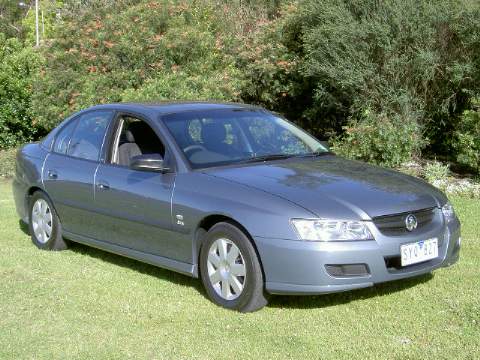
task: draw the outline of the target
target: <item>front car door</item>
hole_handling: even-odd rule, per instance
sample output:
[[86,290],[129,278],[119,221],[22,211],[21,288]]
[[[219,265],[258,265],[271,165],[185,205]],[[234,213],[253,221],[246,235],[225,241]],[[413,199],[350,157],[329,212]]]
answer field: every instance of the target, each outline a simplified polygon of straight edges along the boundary
[[93,189],[95,172],[98,166],[103,143],[105,138],[106,131],[113,116],[113,111],[104,110],[90,111],[79,115],[64,125],[56,137],[52,152],[48,156],[43,167],[42,179],[47,193],[53,202],[65,232],[80,235],[89,236],[93,234],[91,226],[94,216],[94,193]]
[[[159,131],[154,130],[155,124],[146,118],[139,115],[119,114],[115,122],[115,129],[109,133],[109,145],[105,162],[99,165],[95,180],[95,202],[98,213],[96,227],[96,238],[109,243],[143,253],[150,254],[186,263],[191,260],[191,242],[179,242],[174,240],[178,237],[172,231],[171,199],[175,180],[175,167],[173,161],[169,161],[170,157],[169,149],[165,147]],[[163,173],[134,170],[130,168],[128,159],[139,154],[159,154],[171,168],[170,172]]]

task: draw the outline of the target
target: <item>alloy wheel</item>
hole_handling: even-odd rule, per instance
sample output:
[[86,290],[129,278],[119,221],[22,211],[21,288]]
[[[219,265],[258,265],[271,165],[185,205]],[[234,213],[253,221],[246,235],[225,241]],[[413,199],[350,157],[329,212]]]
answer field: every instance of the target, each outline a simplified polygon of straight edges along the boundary
[[40,243],[43,244],[47,243],[50,239],[52,232],[52,213],[50,208],[47,202],[43,199],[39,198],[35,202],[32,209],[32,225],[35,236]]
[[213,242],[209,250],[207,262],[208,275],[211,284],[217,294],[222,298],[226,300],[234,300],[240,296],[246,284],[246,268],[244,259],[239,249],[231,240],[224,238],[220,238]]

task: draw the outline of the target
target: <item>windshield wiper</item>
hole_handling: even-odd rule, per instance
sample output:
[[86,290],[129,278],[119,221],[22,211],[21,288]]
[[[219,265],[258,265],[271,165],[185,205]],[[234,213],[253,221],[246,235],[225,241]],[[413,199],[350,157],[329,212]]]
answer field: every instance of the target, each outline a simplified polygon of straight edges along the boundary
[[318,152],[314,152],[303,154],[297,155],[297,157],[315,157],[329,155],[334,155],[334,153],[330,151],[316,151]]
[[268,155],[264,155],[256,156],[239,161],[239,163],[243,163],[262,162],[272,160],[286,159],[289,158],[293,157],[296,155],[288,154],[270,154]]

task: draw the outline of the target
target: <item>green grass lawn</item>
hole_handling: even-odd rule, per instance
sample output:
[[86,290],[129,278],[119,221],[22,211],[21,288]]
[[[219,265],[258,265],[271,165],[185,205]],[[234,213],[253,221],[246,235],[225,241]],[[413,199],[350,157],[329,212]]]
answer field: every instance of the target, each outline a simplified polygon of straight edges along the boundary
[[256,313],[242,314],[222,309],[208,301],[198,280],[80,245],[63,252],[49,252],[37,250],[19,224],[8,182],[0,182],[0,359],[39,358],[140,358],[144,359],[167,358],[231,359],[248,358],[276,359],[287,358],[356,358],[421,359],[479,358],[480,351],[480,201],[468,199],[453,199],[463,225],[463,246],[460,261],[454,267],[438,270],[431,276],[388,284],[354,292],[312,297],[274,297],[266,308]]

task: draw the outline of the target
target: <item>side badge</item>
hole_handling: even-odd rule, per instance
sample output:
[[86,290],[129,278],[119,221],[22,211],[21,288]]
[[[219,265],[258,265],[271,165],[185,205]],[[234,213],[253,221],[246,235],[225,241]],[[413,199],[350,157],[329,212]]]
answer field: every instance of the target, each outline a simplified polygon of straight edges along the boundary
[[177,214],[176,217],[177,221],[176,224],[182,226],[184,226],[183,217],[183,215]]

